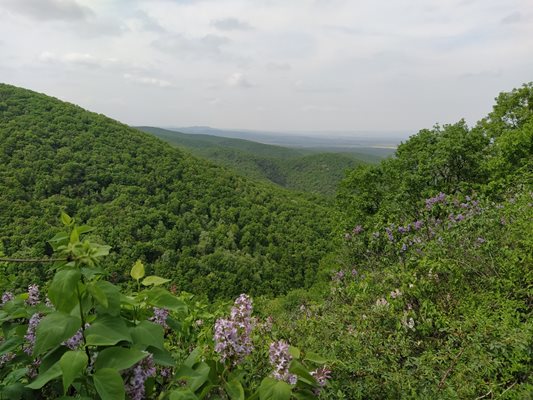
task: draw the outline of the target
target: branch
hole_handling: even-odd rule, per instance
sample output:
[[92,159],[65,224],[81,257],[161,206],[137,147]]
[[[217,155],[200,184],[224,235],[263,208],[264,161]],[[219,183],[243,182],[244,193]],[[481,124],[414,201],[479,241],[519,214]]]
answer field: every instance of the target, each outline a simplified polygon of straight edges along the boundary
[[14,258],[0,258],[0,262],[24,263],[50,263],[62,261],[69,261],[69,258],[50,258],[36,259]]
[[455,358],[453,360],[451,365],[445,373],[442,378],[438,385],[438,388],[441,389],[444,387],[444,384],[448,376],[452,371],[458,361],[465,349],[466,348],[462,348]]

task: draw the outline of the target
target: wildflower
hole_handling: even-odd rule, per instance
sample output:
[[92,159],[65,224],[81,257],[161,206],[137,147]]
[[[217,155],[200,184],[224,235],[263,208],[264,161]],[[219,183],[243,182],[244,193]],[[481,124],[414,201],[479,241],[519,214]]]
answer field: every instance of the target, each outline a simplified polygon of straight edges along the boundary
[[484,238],[480,237],[478,237],[477,240],[477,242],[481,244],[484,243],[485,243],[486,240]]
[[289,345],[285,341],[281,340],[276,342],[271,343],[269,350],[269,357],[271,365],[275,368],[272,374],[275,379],[284,381],[290,384],[296,384],[297,380],[297,376],[293,374],[289,373],[289,367],[292,357],[289,352]]
[[166,322],[167,319],[169,314],[169,310],[164,308],[161,308],[153,307],[153,317],[150,318],[150,322],[151,321],[161,326],[165,329],[169,328],[168,324]]
[[167,378],[172,376],[172,369],[169,367],[162,367],[159,372],[159,375],[164,378]]
[[11,352],[9,352],[0,356],[0,369],[4,367],[3,366],[11,361],[15,358],[16,354]]
[[407,232],[407,229],[404,227],[400,226],[399,228],[398,226],[398,232],[401,234],[403,234]]
[[352,277],[356,277],[358,274],[358,272],[355,268],[351,270],[351,273]]
[[403,252],[407,251],[408,247],[407,244],[403,243],[402,246],[401,251]]
[[[75,350],[79,348],[83,341],[83,330],[80,328],[73,336],[64,342],[62,343],[71,350]],[[85,325],[85,329],[87,329],[90,325],[86,323]]]
[[464,216],[461,214],[460,214],[455,217],[455,221],[459,222],[463,220],[464,220]]
[[390,293],[391,298],[395,299],[401,297],[402,293],[399,289],[396,289]]
[[199,319],[195,321],[194,324],[196,327],[200,327],[203,326],[204,322],[202,319]]
[[390,242],[394,242],[394,237],[391,229],[390,228],[386,228],[386,233]]
[[379,232],[375,232],[372,234],[374,238],[379,238],[380,234]]
[[364,230],[361,225],[357,225],[353,230],[353,232],[356,236],[357,235],[363,232]]
[[383,297],[379,299],[378,299],[375,304],[379,307],[384,307],[389,305],[388,301]]
[[27,342],[24,346],[23,349],[26,354],[31,355],[35,344],[36,336],[35,337],[37,327],[42,319],[42,314],[36,313],[32,315],[29,321],[27,331],[24,337]]
[[39,290],[39,286],[35,284],[31,284],[28,288],[28,298],[26,301],[27,305],[33,306],[38,304],[40,300],[39,299],[40,295]]
[[29,365],[27,369],[27,376],[31,379],[33,379],[37,377],[39,373],[39,371],[38,371],[41,364],[41,359],[39,358],[33,360],[32,364]]
[[247,295],[241,294],[236,300],[231,310],[230,319],[218,319],[215,323],[215,331],[214,335],[215,347],[215,351],[220,354],[223,362],[228,359],[232,360],[233,364],[236,365],[243,361],[245,356],[249,355],[253,349],[253,345],[251,339],[251,332],[253,328],[253,323],[251,318],[252,308],[252,301]]
[[332,279],[332,280],[337,281],[341,281],[345,276],[345,272],[343,270],[339,270],[339,271],[335,273]]
[[351,239],[351,235],[349,233],[345,233],[344,238],[344,239],[348,241],[349,240]]
[[4,292],[1,298],[0,306],[2,306],[6,303],[14,299],[14,295],[11,292],[7,291],[8,292]]
[[331,370],[330,370],[326,368],[328,367],[324,366],[315,370],[310,373],[316,380],[319,386],[322,387],[326,386],[327,382],[331,377]]
[[408,320],[406,316],[404,316],[404,317],[402,320],[402,325],[407,329],[414,330],[415,322],[413,318],[411,316]]
[[154,364],[153,355],[149,353],[149,355],[122,373],[127,377],[125,383],[125,390],[128,396],[132,400],[142,400],[145,396],[145,381],[150,377],[154,377],[156,374],[156,369]]

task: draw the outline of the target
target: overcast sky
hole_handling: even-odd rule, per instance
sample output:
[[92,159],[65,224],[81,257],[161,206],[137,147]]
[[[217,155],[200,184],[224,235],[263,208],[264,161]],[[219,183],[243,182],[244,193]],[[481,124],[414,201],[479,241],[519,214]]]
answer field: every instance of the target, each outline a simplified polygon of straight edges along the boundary
[[179,126],[206,125],[221,128],[241,128],[271,130],[386,130],[415,132],[437,123],[452,123],[463,117],[471,124],[490,111],[495,96],[533,79],[533,0],[138,0],[0,0],[0,81],[46,93],[133,125]]

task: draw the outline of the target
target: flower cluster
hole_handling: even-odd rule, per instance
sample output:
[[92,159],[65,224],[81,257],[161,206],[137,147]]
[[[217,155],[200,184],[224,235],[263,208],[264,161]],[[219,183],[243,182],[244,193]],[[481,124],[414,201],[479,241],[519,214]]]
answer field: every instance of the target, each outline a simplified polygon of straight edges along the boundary
[[35,284],[31,284],[28,288],[28,298],[26,301],[27,305],[34,306],[38,304],[40,300],[40,297],[39,286]]
[[1,298],[0,306],[2,306],[6,303],[14,299],[14,295],[10,292],[8,291],[4,293],[3,294]]
[[32,315],[29,321],[27,331],[24,337],[27,342],[24,346],[23,350],[26,354],[31,355],[35,344],[36,336],[36,330],[43,316],[39,312]]
[[292,359],[289,350],[289,345],[285,341],[281,340],[271,344],[269,350],[269,356],[270,362],[274,369],[272,375],[275,379],[284,381],[290,384],[296,384],[297,380],[297,376],[289,372],[289,366]]
[[12,352],[8,352],[0,356],[0,369],[3,368],[4,365],[8,363],[15,358],[16,354]]
[[125,390],[128,396],[132,400],[142,400],[145,396],[145,381],[150,377],[154,377],[156,374],[156,369],[152,353],[122,373],[126,376],[125,385]]
[[160,308],[154,307],[153,310],[153,317],[150,318],[150,322],[151,321],[161,326],[165,329],[168,329],[169,327],[166,321],[169,315],[169,310],[164,308]]
[[329,379],[331,379],[331,370],[327,369],[327,367],[323,366],[309,373],[316,379],[316,380],[319,386],[322,387],[326,386]]
[[[79,348],[83,341],[83,330],[80,328],[74,335],[63,343],[63,344],[71,350],[75,350]],[[85,325],[85,329],[87,329],[90,325],[91,324],[86,323]]]
[[446,196],[444,193],[440,192],[439,194],[434,197],[426,199],[425,204],[426,202],[426,209],[431,210],[435,204],[437,204],[441,203],[446,204]]
[[215,347],[215,351],[220,354],[222,361],[231,360],[234,365],[241,363],[246,356],[250,354],[253,349],[251,337],[251,332],[254,326],[251,316],[252,312],[252,300],[245,294],[241,294],[236,300],[231,310],[230,318],[226,319],[218,319],[215,323],[215,331],[214,335]]

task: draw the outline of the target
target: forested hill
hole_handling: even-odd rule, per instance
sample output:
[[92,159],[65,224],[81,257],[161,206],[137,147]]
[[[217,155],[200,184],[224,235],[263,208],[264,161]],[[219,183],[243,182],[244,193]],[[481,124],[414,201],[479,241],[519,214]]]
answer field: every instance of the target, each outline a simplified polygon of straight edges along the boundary
[[[12,86],[0,84],[0,244],[0,251],[9,256],[38,257],[51,253],[46,241],[57,231],[59,213],[61,209],[96,228],[94,239],[112,245],[113,252],[106,265],[115,281],[120,281],[136,259],[141,259],[157,274],[173,278],[179,289],[191,290],[214,297],[226,297],[242,293],[282,293],[291,288],[307,286],[314,281],[321,259],[332,247],[332,211],[305,198],[267,184],[253,183],[228,171],[192,157],[152,136],[105,117],[47,96]],[[22,266],[2,270],[1,287],[20,287],[36,279],[43,281],[46,268]]]
[[248,140],[201,134],[189,134],[152,127],[137,127],[139,130],[150,133],[193,154],[210,160],[220,165],[228,167],[241,175],[257,180],[269,181],[283,187],[300,191],[333,196],[339,183],[345,177],[345,172],[365,163],[377,163],[379,158],[372,154],[325,152],[320,150],[298,149],[260,143]]

